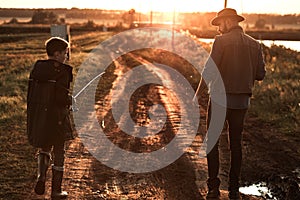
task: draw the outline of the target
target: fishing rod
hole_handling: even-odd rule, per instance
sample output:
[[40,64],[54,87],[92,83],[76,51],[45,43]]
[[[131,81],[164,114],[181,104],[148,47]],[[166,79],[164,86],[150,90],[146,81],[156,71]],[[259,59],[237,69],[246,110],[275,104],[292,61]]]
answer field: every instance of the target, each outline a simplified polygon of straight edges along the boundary
[[99,74],[89,81],[75,96],[72,96],[72,102],[73,100],[72,106],[71,108],[73,112],[77,112],[79,109],[76,105],[76,98],[82,94],[84,90],[86,90],[88,86],[90,86],[92,82],[96,80],[98,78],[102,76],[105,72],[103,72]]

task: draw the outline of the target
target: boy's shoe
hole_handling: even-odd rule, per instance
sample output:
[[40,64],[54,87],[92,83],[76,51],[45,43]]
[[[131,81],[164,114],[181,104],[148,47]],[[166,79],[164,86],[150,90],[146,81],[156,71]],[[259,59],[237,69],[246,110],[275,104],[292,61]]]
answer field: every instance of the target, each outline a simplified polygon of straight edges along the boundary
[[37,182],[34,189],[35,193],[39,195],[43,195],[45,192],[45,184],[47,171],[50,163],[50,154],[46,152],[40,152],[38,156],[38,173]]
[[215,189],[211,189],[207,192],[206,199],[215,199],[220,197],[220,192],[218,188],[213,188]]
[[68,193],[66,191],[62,191],[61,187],[62,185],[63,173],[64,172],[56,169],[55,170],[55,166],[52,166],[52,187],[51,196],[52,200],[61,199],[66,199],[68,197]]

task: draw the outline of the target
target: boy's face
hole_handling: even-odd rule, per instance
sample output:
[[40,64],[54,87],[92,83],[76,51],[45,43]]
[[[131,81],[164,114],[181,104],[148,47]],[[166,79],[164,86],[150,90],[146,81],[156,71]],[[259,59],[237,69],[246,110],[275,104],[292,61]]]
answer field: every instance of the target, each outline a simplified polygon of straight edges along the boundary
[[54,54],[54,59],[58,61],[59,62],[63,63],[67,60],[68,56],[68,47],[66,50],[62,51],[56,51]]

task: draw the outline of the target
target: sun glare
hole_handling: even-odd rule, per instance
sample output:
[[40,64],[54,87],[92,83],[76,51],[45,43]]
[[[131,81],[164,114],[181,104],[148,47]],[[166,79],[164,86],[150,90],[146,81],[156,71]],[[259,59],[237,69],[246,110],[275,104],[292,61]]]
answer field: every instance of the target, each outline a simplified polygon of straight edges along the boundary
[[214,0],[214,3],[207,3],[210,1],[198,0],[169,0],[153,0],[146,4],[141,2],[139,6],[138,4],[137,10],[139,10],[142,12],[146,12],[150,10],[161,12],[174,12],[172,11],[179,12],[191,12],[204,11],[212,11],[216,9],[222,8],[221,2],[223,2],[223,0]]
[[205,0],[153,0],[149,1],[143,0],[116,0],[112,1],[76,1],[77,7],[80,8],[108,8],[118,10],[127,10],[134,9],[140,12],[148,12],[152,11],[163,12],[195,12],[200,11],[204,12],[209,11],[209,12],[218,10],[223,8],[224,0],[214,0],[213,2]]
[[[115,10],[127,10],[134,9],[139,12],[148,12],[152,11],[167,12],[216,12],[224,8],[224,4],[225,0],[83,0],[74,0],[70,1],[54,0],[49,1],[39,0],[18,0],[2,1],[0,0],[0,7],[5,8],[70,8],[74,7],[81,8],[102,9]],[[299,14],[300,1],[298,0],[227,0],[227,6],[236,9],[240,13],[273,13],[283,14],[287,13],[292,14]]]

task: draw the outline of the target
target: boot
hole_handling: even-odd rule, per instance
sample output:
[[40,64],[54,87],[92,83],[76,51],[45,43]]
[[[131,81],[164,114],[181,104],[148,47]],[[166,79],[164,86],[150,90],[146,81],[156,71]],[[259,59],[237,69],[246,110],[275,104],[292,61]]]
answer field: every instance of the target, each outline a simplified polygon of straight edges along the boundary
[[229,191],[229,192],[228,196],[230,200],[241,200],[241,197],[239,191]]
[[229,182],[229,186],[228,191],[229,191],[228,196],[230,200],[240,200],[241,198],[239,191],[239,187],[237,183],[234,184],[230,183]]
[[220,191],[219,189],[220,183],[220,179],[218,178],[213,178],[215,179],[209,178],[207,181],[208,191],[206,197],[206,199],[219,199],[220,195]]
[[36,185],[34,189],[35,193],[39,195],[43,195],[45,192],[45,187],[46,175],[50,162],[50,154],[46,152],[40,152],[38,156],[38,172],[37,181]]
[[209,189],[207,193],[206,198],[207,200],[210,199],[219,199],[220,195],[220,193],[219,188],[215,188],[213,189]]
[[54,200],[59,199],[63,199],[67,198],[68,194],[67,192],[61,190],[61,186],[63,177],[63,167],[59,167],[53,166],[52,169],[52,187],[51,198]]

